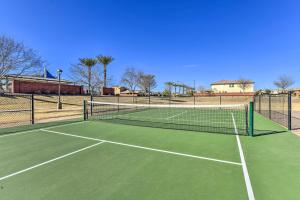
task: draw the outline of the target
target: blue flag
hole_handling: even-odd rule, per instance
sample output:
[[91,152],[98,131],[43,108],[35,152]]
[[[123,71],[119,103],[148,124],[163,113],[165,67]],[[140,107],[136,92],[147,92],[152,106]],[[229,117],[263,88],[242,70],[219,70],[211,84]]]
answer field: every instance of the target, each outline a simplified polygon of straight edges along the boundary
[[54,77],[45,67],[43,77],[45,78],[49,78],[56,79],[55,75]]

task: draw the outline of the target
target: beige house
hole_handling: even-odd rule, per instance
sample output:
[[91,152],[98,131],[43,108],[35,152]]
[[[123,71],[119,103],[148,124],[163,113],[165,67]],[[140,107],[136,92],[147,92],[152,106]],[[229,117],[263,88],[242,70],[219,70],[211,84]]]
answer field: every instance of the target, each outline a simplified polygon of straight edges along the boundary
[[124,87],[120,86],[114,86],[112,87],[114,91],[114,95],[120,95],[122,92],[128,90]]
[[254,92],[254,82],[250,80],[242,83],[238,80],[220,80],[222,81],[218,81],[211,84],[211,90],[215,93],[245,93]]

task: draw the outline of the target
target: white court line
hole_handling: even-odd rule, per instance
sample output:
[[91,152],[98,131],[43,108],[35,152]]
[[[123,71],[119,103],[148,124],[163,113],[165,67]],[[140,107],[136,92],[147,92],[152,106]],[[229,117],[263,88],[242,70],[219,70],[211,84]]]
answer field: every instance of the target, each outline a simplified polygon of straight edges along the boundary
[[[13,133],[9,133],[2,135],[0,135],[0,138],[5,137],[18,135],[27,133],[32,132],[38,131],[41,129],[37,128],[36,129],[25,131],[17,132]],[[76,124],[80,123],[87,122],[89,121],[82,121],[78,122],[75,122],[66,124],[58,125],[50,126],[46,128],[54,128],[59,127],[68,126],[72,124]],[[30,126],[32,125],[27,125]]]
[[0,135],[0,138],[11,136],[13,136],[27,133],[37,131],[39,131],[39,129],[32,129],[34,130],[23,131],[21,132],[9,133],[2,135]]
[[0,181],[2,181],[3,180],[11,177],[28,171],[33,169],[47,164],[55,161],[72,155],[88,149],[101,144],[105,142],[102,142],[104,141],[97,143],[80,149],[72,152],[55,158],[41,163],[27,168],[13,173],[2,177],[0,177]]
[[185,112],[182,112],[178,114],[176,114],[172,116],[166,118],[166,119],[170,119],[183,114],[187,112],[188,111],[183,111]]
[[232,114],[232,118],[234,126],[236,137],[237,142],[240,156],[241,161],[242,165],[243,172],[246,185],[248,196],[249,200],[255,200],[255,199],[251,183],[245,159],[242,147],[238,133],[237,127],[236,126],[235,119],[233,113]]
[[212,161],[229,164],[238,165],[243,165],[240,163],[217,159],[207,157],[199,156],[192,155],[183,153],[176,152],[164,150],[152,148],[141,146],[123,143],[106,140],[105,140],[94,138],[83,136],[75,135],[61,132],[53,131],[45,129],[41,129],[41,131],[42,131],[64,135],[74,137],[91,140],[98,141],[100,141],[113,144],[125,146],[142,149],[159,152],[170,154],[187,157]]

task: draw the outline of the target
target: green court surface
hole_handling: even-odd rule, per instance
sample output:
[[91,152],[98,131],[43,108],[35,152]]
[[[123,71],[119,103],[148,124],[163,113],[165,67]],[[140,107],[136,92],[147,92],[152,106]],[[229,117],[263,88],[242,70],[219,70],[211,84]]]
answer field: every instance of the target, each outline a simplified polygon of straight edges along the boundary
[[44,128],[40,127],[31,131],[8,134],[0,136],[0,200],[10,199],[36,200],[70,199],[74,200],[90,199],[120,199],[124,200],[157,199],[169,200],[180,199],[229,199],[251,199],[251,188],[256,199],[299,199],[300,193],[299,187],[300,181],[300,138],[287,131],[282,127],[263,117],[255,114],[255,130],[264,134],[254,137],[212,133],[144,127],[97,121],[86,121]]

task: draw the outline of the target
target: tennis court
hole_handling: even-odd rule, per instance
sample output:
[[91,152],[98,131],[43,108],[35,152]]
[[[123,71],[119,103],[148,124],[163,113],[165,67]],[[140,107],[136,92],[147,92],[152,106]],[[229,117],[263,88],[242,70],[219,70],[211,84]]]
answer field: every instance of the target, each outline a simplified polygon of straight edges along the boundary
[[[254,119],[255,131],[269,133],[265,136],[251,137],[239,132],[245,130],[247,120],[244,109],[235,106],[227,107],[199,107],[200,111],[195,108],[190,109],[185,107],[151,108],[123,105],[98,106],[90,104],[85,106],[89,120],[50,126],[37,125],[31,130],[2,135],[0,137],[0,199],[158,199],[296,199],[300,194],[298,189],[300,177],[300,139],[279,125],[259,114],[255,113]],[[197,132],[188,128],[198,126]],[[206,129],[207,125],[213,127],[213,131]],[[224,134],[216,134],[217,129]],[[176,127],[169,126],[176,123]]]

